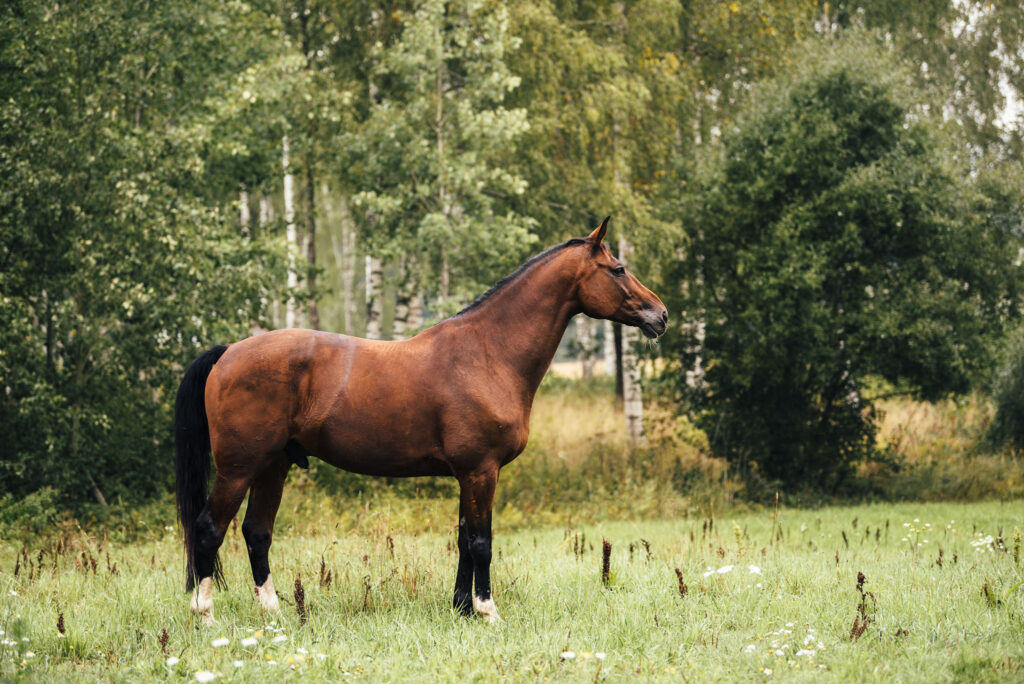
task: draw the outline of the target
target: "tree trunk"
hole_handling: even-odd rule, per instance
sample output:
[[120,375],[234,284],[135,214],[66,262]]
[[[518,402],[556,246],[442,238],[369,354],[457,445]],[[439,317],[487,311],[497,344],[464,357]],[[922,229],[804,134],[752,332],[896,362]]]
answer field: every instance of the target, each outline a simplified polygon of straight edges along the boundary
[[294,188],[294,178],[289,167],[289,141],[286,134],[282,141],[282,162],[284,174],[283,183],[285,219],[286,225],[287,274],[287,286],[288,290],[285,317],[285,328],[295,328],[298,318],[298,309],[294,294],[298,284],[297,264],[298,244],[298,235],[295,223]]
[[392,330],[392,340],[402,340],[406,338],[406,334],[408,327],[408,320],[410,312],[411,297],[399,288],[395,295],[395,306]]
[[245,189],[239,190],[239,217],[241,232],[243,236],[247,238],[251,237],[250,232],[251,216],[249,202],[249,194]]
[[622,403],[624,396],[623,383],[624,385],[623,374],[622,347],[622,325],[618,323],[613,323],[613,340],[615,357],[615,391],[616,401]]
[[366,308],[366,320],[365,337],[369,339],[381,339],[383,312],[383,276],[382,259],[368,255],[365,258]]
[[616,369],[616,348],[612,321],[606,319],[603,322],[603,353],[604,369],[606,377],[611,377],[615,375]]
[[265,231],[274,219],[274,213],[273,206],[269,197],[262,193],[259,198],[258,215],[258,222],[257,226],[261,231]]
[[[640,367],[636,351],[636,347],[639,337],[639,329],[629,326],[623,326],[622,334],[623,395],[627,437],[632,446],[646,446],[646,441],[643,423],[643,410],[642,391],[640,381]],[[630,253],[629,243],[623,238],[619,239],[619,259],[623,264],[627,264]]]
[[308,304],[309,328],[316,330],[320,330],[319,314],[316,296],[316,216],[314,175],[312,165],[312,155],[308,154],[305,172],[306,177],[307,233],[306,241],[307,273],[306,281],[309,298]]
[[344,333],[353,335],[353,289],[356,265],[355,254],[355,231],[353,227],[346,194],[342,194],[340,200],[340,221],[342,249],[342,277],[343,315]]
[[392,340],[399,340],[406,339],[411,331],[416,331],[422,326],[423,318],[423,309],[422,296],[419,290],[419,262],[416,256],[403,256],[398,265],[400,280],[396,289],[395,298],[395,308],[392,332]]
[[423,327],[424,319],[424,301],[422,291],[417,291],[410,301],[407,330],[418,331]]
[[581,376],[583,380],[590,380],[593,376],[593,369],[594,361],[592,352],[593,350],[593,323],[592,319],[583,314],[575,316],[575,326],[576,340],[580,350],[579,357],[581,364]]

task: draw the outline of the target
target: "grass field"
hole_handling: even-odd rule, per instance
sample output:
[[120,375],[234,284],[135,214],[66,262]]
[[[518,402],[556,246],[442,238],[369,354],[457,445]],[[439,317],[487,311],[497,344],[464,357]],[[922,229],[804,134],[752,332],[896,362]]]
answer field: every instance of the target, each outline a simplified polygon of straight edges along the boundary
[[[215,592],[215,625],[197,629],[188,615],[177,528],[153,529],[132,545],[105,544],[72,532],[42,553],[6,542],[0,550],[0,679],[195,680],[205,674],[236,681],[295,679],[373,681],[567,680],[762,681],[1024,681],[1024,589],[1009,593],[1022,578],[1019,528],[1024,527],[1024,503],[976,504],[885,505],[805,510],[768,510],[734,517],[609,523],[582,527],[522,527],[503,531],[498,517],[493,575],[501,622],[493,626],[457,616],[448,608],[456,561],[453,533],[390,533],[388,510],[365,503],[359,526],[285,513],[271,552],[271,568],[285,605],[281,615],[262,615],[255,602],[240,531],[230,530],[224,549],[228,590]],[[423,530],[447,529],[454,518],[437,506]],[[602,540],[611,543],[609,584],[602,584]],[[299,618],[293,586],[301,577],[306,623]]]

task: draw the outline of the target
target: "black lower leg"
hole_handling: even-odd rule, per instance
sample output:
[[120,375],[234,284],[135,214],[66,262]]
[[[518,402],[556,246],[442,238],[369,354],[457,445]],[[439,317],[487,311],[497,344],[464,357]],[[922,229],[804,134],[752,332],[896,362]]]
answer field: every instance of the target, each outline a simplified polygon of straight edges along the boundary
[[219,533],[207,505],[200,514],[196,526],[196,537],[194,551],[194,562],[195,584],[205,578],[212,577],[219,586],[223,586],[224,582],[217,553],[223,539],[223,535]]
[[469,528],[469,547],[474,569],[474,596],[481,601],[488,601],[491,597],[490,575],[489,571],[492,552],[492,540],[490,520],[488,518]]
[[472,606],[473,562],[469,546],[469,542],[466,519],[461,514],[458,526],[458,544],[459,558],[454,593],[453,606],[456,610],[465,615],[471,615],[473,611]]
[[272,539],[270,531],[253,524],[247,517],[242,526],[242,531],[247,547],[254,583],[258,588],[264,585],[270,573],[268,558],[268,554]]

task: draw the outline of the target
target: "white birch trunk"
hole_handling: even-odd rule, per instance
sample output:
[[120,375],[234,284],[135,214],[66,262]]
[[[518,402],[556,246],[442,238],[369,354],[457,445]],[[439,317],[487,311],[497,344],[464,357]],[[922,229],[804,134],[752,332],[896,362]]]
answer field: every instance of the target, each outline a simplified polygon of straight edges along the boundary
[[392,340],[399,340],[407,339],[412,331],[417,331],[423,324],[423,304],[422,295],[418,293],[410,295],[408,291],[400,287],[396,294],[395,309],[392,332]]
[[287,276],[288,298],[286,303],[285,320],[285,328],[295,328],[298,318],[298,309],[294,294],[298,284],[297,257],[299,250],[297,228],[295,223],[294,180],[289,164],[289,142],[286,134],[282,141],[282,162],[284,174],[283,183],[285,220],[286,224]]
[[422,292],[417,291],[410,302],[407,330],[417,331],[422,328],[424,321],[424,300]]
[[594,363],[593,354],[593,320],[584,314],[575,317],[575,326],[576,340],[580,349],[579,356],[581,364],[581,377],[585,380],[590,380],[593,376],[593,367]]
[[[259,197],[258,203],[257,226],[261,235],[265,234],[267,229],[274,219],[274,212],[272,203],[270,199],[267,195],[261,193]],[[280,301],[275,297],[271,304],[271,322],[274,329],[281,328]]]
[[366,309],[366,320],[365,337],[369,339],[380,339],[382,330],[383,308],[382,294],[383,286],[383,274],[382,259],[367,254],[365,261]]
[[607,377],[614,377],[615,373],[615,347],[613,325],[611,321],[607,319],[603,321],[603,333],[604,337],[603,344],[603,348],[604,370]]
[[239,218],[242,235],[247,238],[250,237],[250,232],[251,216],[249,202],[249,195],[247,191],[243,189],[239,191]]
[[[630,326],[622,326],[623,397],[628,442],[633,446],[640,447],[647,446],[643,422],[643,409],[642,390],[640,380],[640,368],[636,351],[636,346],[640,334],[637,328]],[[619,259],[624,265],[628,263],[630,248],[629,243],[623,238],[619,239]]]
[[258,226],[262,229],[266,229],[269,224],[273,221],[274,217],[273,207],[269,197],[267,195],[261,194],[259,199],[258,220]]

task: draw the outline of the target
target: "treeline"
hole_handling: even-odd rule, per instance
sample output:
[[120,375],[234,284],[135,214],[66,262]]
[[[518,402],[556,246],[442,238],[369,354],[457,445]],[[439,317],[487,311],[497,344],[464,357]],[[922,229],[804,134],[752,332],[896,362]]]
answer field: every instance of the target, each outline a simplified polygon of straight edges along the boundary
[[[631,264],[669,303],[676,326],[663,346],[671,397],[706,430],[712,450],[736,463],[756,481],[838,488],[851,464],[875,451],[870,409],[874,389],[938,396],[979,382],[1019,313],[1022,134],[1013,97],[1024,89],[1024,10],[1015,2],[812,1],[457,2],[130,2],[56,3],[13,0],[0,9],[0,426],[4,438],[0,488],[9,502],[33,496],[66,505],[139,501],[167,490],[170,476],[170,404],[183,367],[201,349],[265,328],[298,325],[397,340],[455,311],[540,247],[586,232],[607,212]],[[584,323],[578,338],[589,355],[598,336]]]

